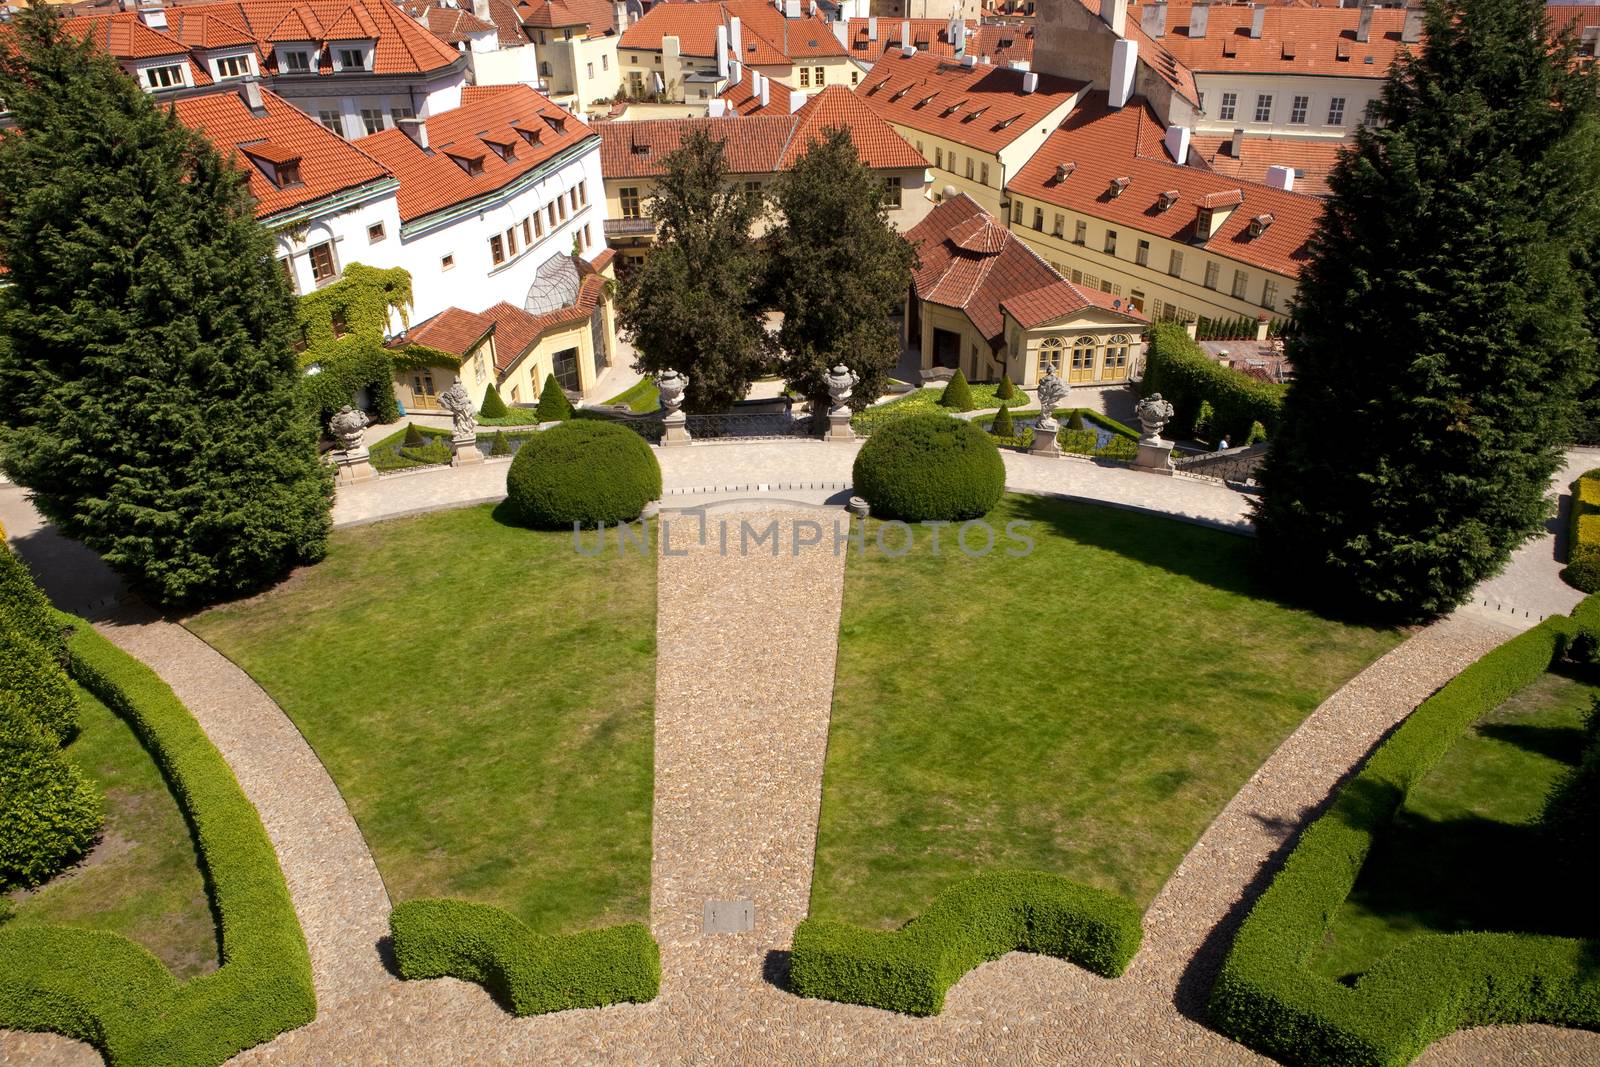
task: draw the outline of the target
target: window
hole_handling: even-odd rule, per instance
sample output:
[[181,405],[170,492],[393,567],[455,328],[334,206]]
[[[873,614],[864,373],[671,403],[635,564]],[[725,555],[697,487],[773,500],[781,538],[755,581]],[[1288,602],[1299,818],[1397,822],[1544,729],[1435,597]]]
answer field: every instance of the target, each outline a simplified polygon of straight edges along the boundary
[[251,67],[247,55],[222,57],[216,60],[217,79],[226,79],[246,76],[251,73]]
[[810,68],[806,67],[799,67],[799,84],[801,88],[809,88],[810,84]]
[[1272,94],[1258,94],[1254,116],[1255,122],[1271,122],[1273,98]]
[[1117,233],[1115,230],[1107,229],[1104,244],[1104,252],[1108,255],[1115,255],[1117,244]]
[[1362,123],[1365,125],[1373,125],[1377,123],[1380,103],[1378,99],[1372,99],[1367,102],[1364,109]]
[[441,257],[440,264],[441,271],[447,271],[454,267],[454,259],[453,254],[448,254]]
[[918,154],[926,158],[923,142],[919,140],[916,143],[916,147]]
[[884,179],[884,205],[889,208],[896,209],[902,207],[902,179],[898,176],[891,176]]
[[1342,126],[1344,122],[1345,104],[1347,100],[1343,97],[1334,97],[1330,100],[1327,121],[1327,125],[1334,126]]
[[311,247],[310,256],[313,278],[319,285],[332,280],[336,273],[332,242],[324,242]]
[[1060,378],[1063,368],[1062,364],[1064,344],[1060,337],[1047,337],[1041,343],[1038,359],[1038,374],[1042,377],[1048,369]]
[[948,170],[953,174],[957,173],[959,165],[958,155],[952,150],[949,156],[948,164]]
[[1054,216],[1052,231],[1053,236],[1059,238],[1064,236],[1065,215],[1058,212]]
[[518,251],[518,246],[516,236],[516,226],[507,229],[504,234],[506,245],[508,255],[514,257]]
[[1208,261],[1205,267],[1204,280],[1203,284],[1206,288],[1214,290],[1218,288],[1220,273],[1220,264],[1214,261]]
[[521,404],[520,386],[518,385],[513,385],[511,393],[513,405]]
[[754,195],[758,195],[762,187],[760,181],[745,181],[744,188],[747,194]]
[[295,73],[307,73],[310,69],[310,53],[303,51],[288,51],[280,53],[284,72]]
[[825,84],[825,68],[821,66],[814,67],[814,80],[816,87],[823,87]]
[[1075,342],[1071,352],[1071,360],[1068,378],[1070,382],[1088,381],[1093,379],[1094,373],[1096,346],[1095,338],[1088,336],[1081,336]]
[[583,245],[586,251],[592,247],[590,228],[590,224],[585,224],[582,231],[583,239]]
[[601,59],[602,71],[609,71],[609,55],[603,52]]
[[318,121],[331,132],[339,136],[343,136],[342,120],[339,111],[330,109],[320,109],[318,113]]
[[971,180],[975,179],[976,165],[976,160],[969,156],[967,160],[966,171],[966,179]]
[[1237,105],[1237,94],[1224,92],[1222,96],[1218,119],[1229,122],[1235,118]]
[[584,206],[588,205],[587,188],[586,179],[585,181],[580,181],[577,187],[578,197],[578,203]]
[[386,128],[385,118],[381,109],[364,109],[360,111],[361,118],[366,134],[371,135],[380,132]]
[[1080,246],[1086,245],[1087,225],[1085,221],[1076,221],[1073,243]]
[[637,187],[624,187],[618,190],[621,204],[622,217],[626,219],[636,219],[640,217],[640,200]]
[[1176,277],[1180,277],[1182,273],[1183,259],[1183,253],[1179,250],[1175,249],[1170,252],[1168,270],[1169,275]]
[[392,119],[397,122],[402,119],[411,119],[415,118],[415,111],[410,105],[398,105],[391,108]]
[[1021,224],[1023,217],[1023,206],[1019,199],[1013,202],[1013,211],[1012,220],[1014,224]]
[[1264,281],[1261,305],[1269,310],[1276,309],[1278,296],[1278,285],[1276,281],[1269,279]]
[[546,210],[549,224],[552,230],[557,226],[557,204],[553,200],[548,206]]
[[935,151],[935,159],[934,164],[936,168],[943,169],[943,150],[941,146],[936,146]]
[[504,246],[503,239],[500,235],[492,235],[489,240],[492,261],[494,265],[499,265],[504,263],[506,259],[506,254]]
[[990,168],[987,162],[980,163],[980,180],[981,184],[988,186],[990,182]]
[[851,83],[853,87],[859,83],[859,71],[852,68],[851,75]]
[[1234,274],[1231,290],[1231,296],[1242,299],[1245,297],[1248,280],[1248,275],[1246,271],[1240,270],[1236,270]]
[[1135,260],[1138,265],[1143,266],[1148,266],[1151,247],[1149,241],[1141,239],[1137,242]]
[[574,212],[578,210],[579,206],[578,190],[574,188],[569,191],[568,196],[571,208]]
[[1306,122],[1309,103],[1309,96],[1297,95],[1292,98],[1291,111],[1289,119],[1290,124],[1302,124]]
[[567,200],[563,197],[558,197],[555,204],[559,211],[560,220],[564,222],[567,218],[568,213],[567,206]]
[[586,64],[586,74],[588,78],[592,80],[595,76],[594,65],[591,61]]
[[150,88],[155,89],[184,85],[183,69],[179,64],[167,66],[146,68],[145,73],[147,83]]
[[543,217],[539,211],[535,210],[531,217],[533,225],[534,233],[536,239],[542,238],[544,230],[543,223]]
[[350,49],[342,48],[337,50],[338,65],[341,70],[348,69],[365,70],[365,58],[364,51],[360,49]]
[[1032,228],[1036,231],[1042,232],[1044,225],[1044,213],[1042,208],[1036,207],[1033,210],[1033,215]]
[[1128,336],[1119,334],[1110,337],[1104,350],[1102,378],[1109,380],[1120,380],[1126,378],[1128,370],[1128,355],[1130,347],[1130,340]]
[[534,242],[531,219],[526,217],[521,224],[524,245],[531,246]]
[[279,266],[291,292],[298,293],[298,289],[296,283],[292,266],[288,256],[277,260]]

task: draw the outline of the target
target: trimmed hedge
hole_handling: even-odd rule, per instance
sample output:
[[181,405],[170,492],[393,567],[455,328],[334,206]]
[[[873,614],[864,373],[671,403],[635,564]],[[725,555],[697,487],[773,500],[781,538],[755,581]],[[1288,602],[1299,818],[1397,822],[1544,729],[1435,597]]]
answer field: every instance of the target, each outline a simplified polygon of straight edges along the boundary
[[508,414],[509,410],[500,395],[494,382],[490,382],[487,386],[478,414],[483,418],[492,419],[505,418]]
[[644,924],[631,923],[561,936],[539,935],[507,911],[490,905],[447,899],[420,899],[399,903],[389,917],[398,972],[406,979],[453,977],[483,985],[500,1004],[519,1016],[627,1002],[644,1003],[657,997],[661,978],[659,947]]
[[957,369],[943,390],[938,400],[938,405],[957,411],[963,412],[973,410],[975,406],[969,384],[961,370]]
[[13,694],[0,692],[0,890],[15,885],[31,887],[40,884],[87,852],[96,839],[103,823],[102,799],[98,791],[77,766],[64,759],[54,738],[46,735]]
[[590,420],[572,420],[529,437],[515,455],[507,474],[507,502],[522,522],[531,526],[551,528],[626,522],[638,517],[646,505],[662,496],[662,480],[659,464],[649,445],[634,431],[619,424]]
[[991,511],[1004,491],[1005,471],[998,449],[988,433],[974,424],[936,412],[889,422],[865,441],[853,464],[854,490],[869,502],[874,513],[883,518],[916,522],[932,520],[960,521],[977,518]]
[[1407,794],[1470,725],[1545,672],[1583,628],[1593,628],[1600,605],[1591,597],[1568,618],[1556,616],[1485,655],[1418,707],[1341,790],[1328,812],[1310,825],[1238,931],[1210,996],[1209,1017],[1218,1029],[1259,1051],[1293,1064],[1396,1065],[1408,1063],[1431,1042],[1465,1026],[1536,1022],[1600,1028],[1600,972],[1593,964],[1600,942],[1516,933],[1421,934],[1385,957],[1352,986],[1313,974],[1304,965],[1355,882],[1375,835],[1388,825]]
[[1186,436],[1192,433],[1203,404],[1209,404],[1213,414],[1211,429],[1234,440],[1245,440],[1253,423],[1260,422],[1269,434],[1275,429],[1280,417],[1285,387],[1251,377],[1216,363],[1189,337],[1180,323],[1167,322],[1156,325],[1149,333],[1146,348],[1146,366],[1141,391],[1146,396],[1159,391],[1174,407],[1173,432]]
[[1590,594],[1600,592],[1600,468],[1585,473],[1571,483],[1571,503],[1569,517],[1568,565],[1561,572],[1562,579],[1579,590]]
[[536,408],[536,415],[541,422],[571,420],[574,415],[574,409],[555,377],[553,373],[548,375],[541,389]]
[[1141,912],[1131,901],[1111,893],[1076,884],[1060,876],[1036,871],[1000,871],[971,878],[943,890],[926,911],[897,931],[872,930],[829,920],[805,919],[795,931],[788,985],[798,995],[877,1007],[914,1015],[936,1015],[942,1010],[947,990],[972,968],[1017,949],[1066,959],[1102,976],[1116,977],[1122,974],[1142,942]]
[[162,771],[193,830],[219,925],[223,965],[213,972],[180,984],[151,953],[122,936],[80,928],[7,924],[0,928],[0,1027],[60,1033],[95,1045],[110,1063],[160,1067],[208,1067],[315,1018],[316,1002],[307,948],[274,852],[259,817],[222,758],[175,694],[148,668],[121,651],[87,625],[79,624],[68,640],[74,678],[130,724]]

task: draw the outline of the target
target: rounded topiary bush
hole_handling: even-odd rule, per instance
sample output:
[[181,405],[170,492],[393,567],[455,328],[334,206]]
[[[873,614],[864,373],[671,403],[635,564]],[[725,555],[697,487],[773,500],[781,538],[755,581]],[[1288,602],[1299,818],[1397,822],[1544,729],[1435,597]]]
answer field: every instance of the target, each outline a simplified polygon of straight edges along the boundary
[[1004,489],[1005,470],[998,449],[988,434],[976,425],[940,414],[926,414],[894,421],[873,434],[864,444],[855,461],[853,472],[854,489],[869,502],[875,515],[908,521],[963,520],[980,517],[995,507]]
[[1600,556],[1591,553],[1575,557],[1560,573],[1560,577],[1569,585],[1585,593],[1593,593],[1600,592]]
[[661,496],[662,482],[660,467],[649,445],[634,431],[618,424],[589,420],[573,420],[531,436],[515,454],[507,475],[508,503],[522,523],[539,527],[593,526],[601,522],[618,523],[637,518],[647,504]]

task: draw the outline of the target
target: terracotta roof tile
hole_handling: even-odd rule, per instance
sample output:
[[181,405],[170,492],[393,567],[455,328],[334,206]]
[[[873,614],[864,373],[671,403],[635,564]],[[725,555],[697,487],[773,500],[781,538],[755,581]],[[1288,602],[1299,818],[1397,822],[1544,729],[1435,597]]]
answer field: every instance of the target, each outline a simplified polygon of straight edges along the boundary
[[255,39],[237,26],[214,14],[189,15],[185,12],[183,17],[169,19],[169,25],[174,29],[179,40],[188,48],[204,50],[255,45]]
[[749,67],[743,67],[738,80],[729,84],[719,97],[727,102],[742,115],[769,114],[790,114],[792,90],[782,83],[768,79],[768,105],[763,109],[759,95],[754,90],[755,71]]
[[[1356,31],[1362,13],[1359,8],[1265,6],[1262,36],[1253,39],[1249,34],[1254,13],[1251,5],[1211,4],[1204,37],[1190,37],[1191,3],[1170,3],[1167,8],[1165,33],[1158,43],[1192,71],[1206,73],[1309,74],[1383,78],[1401,46],[1400,38],[1406,11],[1395,8],[1373,8],[1368,42],[1356,42]],[[1131,3],[1126,16],[1130,39],[1140,25],[1142,7]],[[1138,31],[1143,57],[1144,40],[1152,40]]]
[[585,25],[592,37],[615,32],[614,10],[609,0],[526,0],[518,5],[524,24],[542,28],[562,28]]
[[493,321],[482,313],[474,313],[452,306],[412,328],[394,342],[419,344],[463,357],[489,332]]
[[266,36],[266,41],[273,43],[294,43],[317,42],[322,39],[322,30],[320,24],[309,10],[298,8],[291,8]]
[[1327,178],[1346,142],[1323,140],[1303,140],[1265,136],[1245,136],[1241,158],[1232,156],[1231,137],[1195,135],[1191,140],[1191,151],[1203,158],[1213,172],[1264,183],[1268,167],[1275,165],[1289,166],[1296,172],[1294,191],[1317,196],[1328,195]]
[[[645,16],[627,28],[619,40],[619,48],[661,51],[663,37],[677,36],[683,56],[715,58],[717,27],[729,27],[730,58],[752,66],[786,66],[797,60],[847,55],[829,24],[816,14],[788,20],[769,3],[758,0],[725,0],[707,3],[675,2],[656,3]],[[731,19],[740,18],[743,54],[732,54]]]
[[149,28],[135,13],[119,13],[114,15],[68,19],[64,25],[67,32],[92,39],[94,43],[113,56],[128,59],[144,59],[188,54],[187,48],[172,35]]
[[[942,58],[953,58],[956,50],[948,38],[948,19],[901,19],[883,16],[877,18],[877,40],[870,37],[871,21],[867,18],[851,18],[848,27],[849,54],[864,62],[872,63],[887,52],[898,49],[908,43]],[[982,25],[973,20],[967,20],[966,53],[987,58],[998,66],[1013,61],[1031,62],[1034,50],[1034,31],[1030,25]],[[900,41],[905,22],[910,22],[910,41]]]

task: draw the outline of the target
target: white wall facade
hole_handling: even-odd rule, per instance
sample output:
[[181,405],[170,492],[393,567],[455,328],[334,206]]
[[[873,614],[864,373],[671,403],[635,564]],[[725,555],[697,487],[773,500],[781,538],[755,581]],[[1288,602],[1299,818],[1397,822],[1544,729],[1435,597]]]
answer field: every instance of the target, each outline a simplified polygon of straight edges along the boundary
[[[1371,102],[1380,96],[1384,80],[1380,78],[1297,75],[1197,74],[1196,85],[1202,96],[1202,110],[1196,125],[1196,133],[1227,136],[1235,129],[1244,129],[1248,135],[1289,137],[1322,140],[1343,140],[1353,136]],[[1271,96],[1270,117],[1264,121],[1256,120],[1258,97]],[[1295,98],[1306,97],[1306,113],[1304,122],[1293,122]],[[1330,123],[1330,108],[1336,99],[1342,100],[1342,122]],[[1224,117],[1226,94],[1234,94],[1233,117]]]
[[[348,264],[358,262],[376,266],[391,266],[400,240],[400,219],[396,193],[397,183],[390,179],[347,201],[334,203],[335,197],[308,206],[310,211],[289,211],[262,221],[275,233],[277,258],[287,261],[295,292],[304,296],[339,278]],[[312,250],[326,244],[331,246],[334,269],[333,277],[319,282],[314,275]],[[381,236],[373,234],[374,227],[381,227]]]

